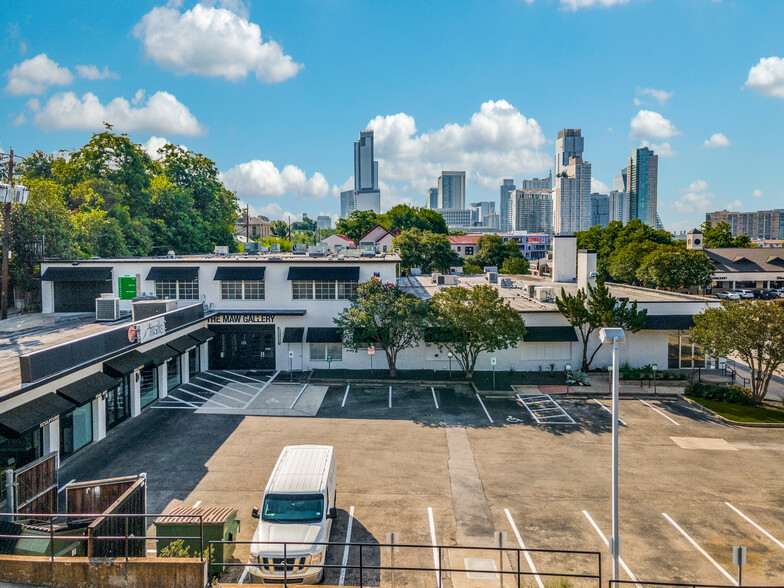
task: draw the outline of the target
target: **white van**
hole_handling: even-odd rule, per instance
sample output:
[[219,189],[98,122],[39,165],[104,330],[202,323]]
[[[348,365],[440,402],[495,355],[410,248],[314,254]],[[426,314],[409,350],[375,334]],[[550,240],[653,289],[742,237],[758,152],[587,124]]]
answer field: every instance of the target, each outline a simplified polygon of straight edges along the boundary
[[[260,520],[250,550],[251,560],[247,570],[264,583],[282,583],[285,575],[288,583],[312,584],[323,580],[323,568],[309,566],[325,564],[327,545],[317,545],[329,541],[332,522],[336,517],[336,465],[333,446],[300,445],[284,447],[266,486],[261,507],[253,509],[252,517]],[[286,546],[284,563],[284,545],[277,541],[291,543]]]

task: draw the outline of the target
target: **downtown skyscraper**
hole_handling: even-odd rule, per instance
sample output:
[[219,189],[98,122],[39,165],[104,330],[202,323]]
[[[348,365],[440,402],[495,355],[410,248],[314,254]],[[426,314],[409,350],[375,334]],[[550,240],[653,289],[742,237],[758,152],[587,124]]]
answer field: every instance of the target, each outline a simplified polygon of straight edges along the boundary
[[584,140],[579,129],[564,129],[559,131],[556,143],[555,166],[555,177],[553,227],[555,234],[568,234],[588,229],[591,225],[591,164],[583,160]]
[[657,190],[658,168],[658,157],[653,151],[646,147],[634,149],[632,156],[627,161],[627,187],[629,202],[629,208],[628,215],[629,219],[638,219],[652,227],[657,227]]
[[360,131],[359,141],[354,143],[354,190],[342,191],[340,196],[341,204],[341,217],[345,218],[355,210],[372,210],[377,213],[381,213],[380,192],[378,186],[378,164],[374,156],[374,132],[370,130]]
[[443,209],[466,209],[466,171],[443,171],[438,180],[438,208]]

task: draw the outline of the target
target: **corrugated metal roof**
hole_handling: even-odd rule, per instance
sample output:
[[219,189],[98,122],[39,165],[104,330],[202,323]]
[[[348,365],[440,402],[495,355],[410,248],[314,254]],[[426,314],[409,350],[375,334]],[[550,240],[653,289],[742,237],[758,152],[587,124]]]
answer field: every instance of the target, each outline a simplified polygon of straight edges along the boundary
[[[222,524],[237,515],[237,509],[228,507],[214,507],[210,508],[202,507],[176,507],[165,515],[201,515],[203,524]],[[185,524],[189,523],[199,525],[199,519],[195,516],[160,516],[153,522],[157,525],[162,524]]]
[[268,492],[284,493],[290,492],[317,491],[326,486],[326,481],[329,474],[329,467],[333,450],[331,446],[304,445],[306,446],[289,446],[284,448],[273,472]]

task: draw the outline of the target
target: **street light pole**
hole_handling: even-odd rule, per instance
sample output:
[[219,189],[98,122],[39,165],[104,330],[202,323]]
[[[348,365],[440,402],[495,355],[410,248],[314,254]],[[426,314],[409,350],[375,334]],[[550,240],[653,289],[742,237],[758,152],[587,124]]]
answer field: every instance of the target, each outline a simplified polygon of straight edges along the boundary
[[[3,224],[3,248],[2,271],[2,291],[1,314],[2,321],[7,319],[9,278],[9,261],[10,239],[11,207],[11,201],[6,201],[4,205]],[[14,151],[10,148],[9,153],[9,159],[8,178],[10,186],[13,188]]]

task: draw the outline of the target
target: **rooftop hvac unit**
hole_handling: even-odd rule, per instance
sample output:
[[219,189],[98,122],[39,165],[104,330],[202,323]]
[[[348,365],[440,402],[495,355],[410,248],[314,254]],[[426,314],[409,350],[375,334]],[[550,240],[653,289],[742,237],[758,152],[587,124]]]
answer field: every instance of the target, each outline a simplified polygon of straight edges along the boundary
[[307,244],[301,243],[295,243],[292,247],[292,253],[298,255],[302,255],[306,254],[308,248]]
[[431,276],[431,281],[436,284],[438,283],[438,279],[441,274],[436,272],[433,272]]
[[270,245],[270,251],[274,253],[279,253],[280,251],[280,244],[274,243]]
[[535,289],[535,297],[538,301],[543,302],[553,302],[555,299],[555,295],[553,287],[543,286],[536,286]]
[[501,278],[500,285],[501,283],[501,287],[506,288],[513,288],[513,282],[512,278]]
[[498,270],[497,266],[485,266],[482,270],[486,273],[496,273],[499,271]]
[[258,253],[260,248],[260,244],[257,242],[251,241],[244,243],[244,252],[247,253]]
[[214,250],[214,254],[223,256],[228,255],[229,251],[229,247],[227,246],[215,246]]
[[115,297],[111,294],[105,295],[103,293],[101,297],[96,299],[96,321],[117,321],[120,317],[119,298]]
[[456,286],[458,283],[458,276],[454,275],[447,275],[439,274],[437,277],[437,286]]
[[498,282],[498,273],[496,272],[487,272],[486,277],[489,283],[493,284],[497,284]]

